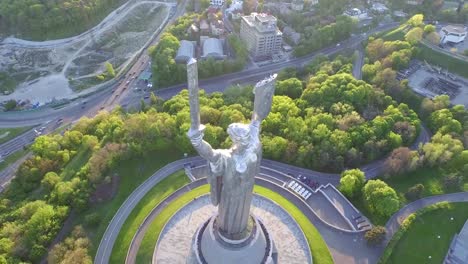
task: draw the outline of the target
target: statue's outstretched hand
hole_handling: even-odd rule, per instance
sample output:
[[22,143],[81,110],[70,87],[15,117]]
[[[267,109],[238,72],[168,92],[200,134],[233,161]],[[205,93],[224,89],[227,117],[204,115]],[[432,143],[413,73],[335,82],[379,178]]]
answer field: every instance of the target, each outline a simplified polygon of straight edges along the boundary
[[201,124],[196,127],[194,127],[192,126],[187,133],[187,135],[189,138],[193,146],[196,146],[201,144],[203,140],[205,127],[205,126]]
[[196,129],[190,128],[190,129],[187,134],[189,138],[193,145],[197,145],[200,144],[203,139],[204,135],[204,127],[203,127]]

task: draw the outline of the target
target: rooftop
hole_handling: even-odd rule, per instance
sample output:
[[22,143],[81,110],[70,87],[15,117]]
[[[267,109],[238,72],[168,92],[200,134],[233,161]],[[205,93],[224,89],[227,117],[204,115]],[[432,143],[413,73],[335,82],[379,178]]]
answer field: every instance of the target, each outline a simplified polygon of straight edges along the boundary
[[214,38],[210,38],[203,41],[203,57],[212,57],[219,58],[223,57],[223,49],[221,40]]
[[457,33],[462,34],[467,32],[466,28],[460,25],[448,25],[442,28],[443,31],[444,29],[449,32]]
[[254,27],[260,32],[275,32],[275,31],[280,34],[282,34],[281,33],[277,27],[277,21],[276,17],[273,16],[268,14],[260,13],[251,13],[250,15],[244,16],[242,18],[250,27]]

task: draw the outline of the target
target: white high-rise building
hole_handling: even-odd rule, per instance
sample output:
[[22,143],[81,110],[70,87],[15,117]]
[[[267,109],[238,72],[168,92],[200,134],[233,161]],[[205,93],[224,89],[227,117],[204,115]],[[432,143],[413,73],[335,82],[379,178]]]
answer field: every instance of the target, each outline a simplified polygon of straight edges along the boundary
[[245,16],[242,17],[240,32],[241,39],[245,42],[250,53],[256,57],[270,57],[281,49],[282,41],[282,33],[277,26],[277,20],[274,16],[265,14],[252,13],[251,15]]

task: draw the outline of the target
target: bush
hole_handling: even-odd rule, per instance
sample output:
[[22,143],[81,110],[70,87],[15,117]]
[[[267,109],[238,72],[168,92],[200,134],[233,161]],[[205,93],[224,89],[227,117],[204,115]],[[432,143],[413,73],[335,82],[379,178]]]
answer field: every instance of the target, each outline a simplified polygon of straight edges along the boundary
[[451,174],[444,176],[443,183],[443,184],[446,189],[460,189],[461,182],[461,177],[460,177],[456,174]]
[[16,100],[10,99],[12,100],[7,101],[4,105],[4,107],[5,111],[9,111],[13,110],[17,107],[17,103]]
[[85,216],[84,222],[86,226],[97,226],[100,222],[100,217],[98,213],[92,213]]
[[425,189],[423,184],[417,184],[409,188],[405,194],[405,198],[410,201],[413,201],[418,199],[422,197],[421,196],[424,190]]
[[371,245],[377,245],[381,244],[384,240],[385,239],[386,231],[385,227],[379,226],[374,226],[372,229],[368,230],[365,234],[365,238],[368,244]]

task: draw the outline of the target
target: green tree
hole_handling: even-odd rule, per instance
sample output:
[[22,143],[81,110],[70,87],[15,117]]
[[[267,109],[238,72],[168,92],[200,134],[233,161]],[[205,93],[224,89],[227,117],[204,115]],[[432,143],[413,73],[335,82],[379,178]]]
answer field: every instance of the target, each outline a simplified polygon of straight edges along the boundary
[[423,20],[424,22],[424,16],[421,14],[416,14],[407,21],[407,24],[413,27],[419,27],[424,25]]
[[434,25],[428,24],[429,25],[425,25],[424,28],[424,32],[425,34],[429,34],[436,31],[436,27]]
[[419,28],[420,27],[416,27],[412,29],[405,34],[405,40],[406,40],[413,45],[418,43],[422,38],[423,34],[423,29]]
[[360,195],[361,190],[364,185],[366,179],[365,178],[364,172],[358,169],[350,169],[352,170],[348,170],[344,171],[341,175],[340,184],[340,191],[345,195],[350,198],[356,197],[359,193]]
[[450,161],[455,157],[459,155],[464,149],[463,144],[460,140],[452,137],[452,135],[444,135],[439,132],[432,137],[430,142],[423,145],[422,150],[424,154],[424,160],[426,164],[430,166],[434,166],[444,164]]
[[295,99],[300,97],[302,93],[302,83],[299,79],[295,78],[292,78],[281,81],[277,81],[276,85],[275,93],[278,95],[285,95]]
[[115,71],[112,64],[110,62],[106,62],[105,65],[108,76],[113,77],[115,77]]
[[366,204],[370,211],[378,215],[385,216],[389,216],[396,212],[399,208],[399,201],[398,196],[394,189],[390,187],[384,182],[380,180],[369,180],[365,185],[363,189],[363,194],[364,200]]
[[5,111],[9,111],[14,110],[17,106],[17,101],[12,99],[10,100],[8,100],[4,105]]
[[57,184],[61,181],[61,178],[54,172],[47,172],[41,182],[42,186],[44,186],[47,190],[51,191],[55,186]]

